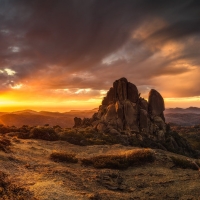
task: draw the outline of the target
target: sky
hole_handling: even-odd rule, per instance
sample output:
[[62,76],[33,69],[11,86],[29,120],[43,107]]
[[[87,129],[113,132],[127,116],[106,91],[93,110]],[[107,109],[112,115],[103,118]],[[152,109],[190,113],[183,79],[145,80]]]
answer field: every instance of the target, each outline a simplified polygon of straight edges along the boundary
[[46,110],[64,112],[73,109],[92,109],[98,107],[101,103],[102,98],[115,80],[124,77],[137,86],[141,96],[147,99],[150,89],[156,89],[164,97],[166,108],[173,107],[183,107],[196,106],[200,108],[200,0],[194,0],[117,0],[0,0],[0,111],[13,111],[23,109]]

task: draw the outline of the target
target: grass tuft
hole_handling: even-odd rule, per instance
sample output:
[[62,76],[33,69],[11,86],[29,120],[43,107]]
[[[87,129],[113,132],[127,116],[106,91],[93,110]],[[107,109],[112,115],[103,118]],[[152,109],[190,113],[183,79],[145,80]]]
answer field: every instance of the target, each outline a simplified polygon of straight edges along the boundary
[[12,183],[12,179],[9,179],[7,175],[4,173],[0,171],[0,199],[3,200],[23,200],[27,199],[32,200],[37,200],[32,193],[28,190],[24,188],[18,187],[17,185],[13,184]]
[[73,163],[77,163],[78,161],[77,157],[76,159],[76,154],[63,152],[59,152],[55,151],[56,152],[51,153],[50,158],[51,159],[56,162],[62,162]]
[[148,149],[137,149],[135,150],[128,151],[126,152],[121,154],[115,155],[102,155],[89,158],[85,158],[81,160],[82,164],[85,165],[90,165],[96,168],[102,168],[121,169],[126,169],[131,166],[136,166],[144,164],[149,162],[153,162],[155,160],[154,153],[152,150]]

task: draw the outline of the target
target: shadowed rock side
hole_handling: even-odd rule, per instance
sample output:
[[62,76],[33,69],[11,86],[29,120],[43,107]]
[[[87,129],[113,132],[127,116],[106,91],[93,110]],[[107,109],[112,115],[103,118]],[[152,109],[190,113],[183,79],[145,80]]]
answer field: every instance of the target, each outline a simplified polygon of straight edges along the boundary
[[[110,89],[107,93],[102,102],[97,113],[95,113],[91,119],[86,118],[82,120],[75,118],[75,123],[74,127],[82,127],[93,126],[98,132],[105,133],[109,133],[116,137],[127,136],[127,138],[136,138],[135,140],[139,141],[141,146],[146,146],[164,149],[184,154],[190,154],[192,151],[186,140],[177,135],[170,132],[169,127],[165,122],[163,111],[165,110],[164,101],[160,93],[153,89],[149,93],[148,101],[141,97],[136,86],[132,83],[128,82],[126,78],[122,78],[115,81]],[[129,141],[126,141],[125,144],[130,145]]]

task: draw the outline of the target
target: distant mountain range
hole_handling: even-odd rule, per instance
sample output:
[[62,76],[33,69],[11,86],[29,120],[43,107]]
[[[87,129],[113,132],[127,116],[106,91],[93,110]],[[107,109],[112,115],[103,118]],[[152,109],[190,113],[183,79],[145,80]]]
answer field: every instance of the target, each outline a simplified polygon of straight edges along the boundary
[[193,113],[200,114],[200,108],[196,107],[182,108],[176,107],[178,108],[169,108],[165,110],[165,114],[168,113]]
[[172,108],[166,109],[164,113],[165,115],[166,122],[177,125],[187,126],[198,125],[200,124],[200,108],[196,107],[191,107],[187,108]]
[[92,116],[97,110],[98,109],[94,109],[92,110],[74,110],[67,112],[62,113],[56,112],[42,111],[38,112],[31,110],[25,110],[8,113],[6,112],[0,112],[0,124],[4,124],[4,125],[20,127],[24,125],[36,126],[39,125],[44,126],[42,125],[48,124],[51,126],[58,125],[64,128],[68,128],[73,126],[74,124],[74,117],[82,117],[80,118],[88,117],[86,118],[92,117]]
[[[42,125],[48,124],[51,126],[58,125],[64,128],[69,128],[73,126],[74,124],[74,117],[78,117],[83,118],[85,117],[88,118],[92,117],[93,114],[99,110],[96,107],[95,109],[89,110],[70,110],[72,111],[62,113],[58,112],[41,111],[39,112],[32,110],[25,110],[13,112],[0,112],[0,124],[11,126],[13,125],[17,127],[20,127],[24,125],[36,126],[39,125],[44,126]],[[168,123],[185,126],[188,126],[200,124],[200,108],[196,107],[191,107],[187,108],[169,108],[164,111],[166,122]]]

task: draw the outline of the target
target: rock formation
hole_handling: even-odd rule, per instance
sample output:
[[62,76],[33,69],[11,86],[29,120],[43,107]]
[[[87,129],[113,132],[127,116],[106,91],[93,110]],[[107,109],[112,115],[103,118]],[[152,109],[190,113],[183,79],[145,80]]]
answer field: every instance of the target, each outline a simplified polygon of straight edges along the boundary
[[[97,113],[95,113],[91,119],[81,119],[75,118],[75,127],[86,127],[90,125],[95,128],[98,132],[111,134],[116,137],[120,137],[123,135],[128,136],[125,138],[135,138],[135,140],[139,140],[143,146],[155,146],[155,148],[167,149],[173,151],[177,150],[181,153],[185,153],[184,150],[188,152],[190,148],[186,141],[182,138],[176,135],[176,137],[169,133],[169,128],[165,121],[163,112],[165,109],[164,100],[162,96],[155,89],[151,89],[149,93],[148,101],[141,97],[136,86],[132,83],[128,82],[126,78],[122,78],[113,82],[113,87],[111,87],[107,93],[106,97],[103,98],[102,105],[100,105]],[[125,144],[130,144],[130,141],[126,141]]]
[[109,129],[113,131],[118,132],[122,131],[139,133],[142,132],[145,134],[155,135],[155,132],[159,132],[158,134],[159,139],[165,136],[163,136],[166,131],[166,127],[163,113],[164,109],[164,101],[162,97],[156,90],[152,89],[149,94],[149,98],[148,103],[145,99],[141,98],[137,88],[134,84],[128,82],[126,78],[122,78],[115,81],[105,97],[104,98],[97,114],[96,115],[96,120],[93,121],[93,125],[96,126],[97,130],[101,132],[106,130],[104,129]]

